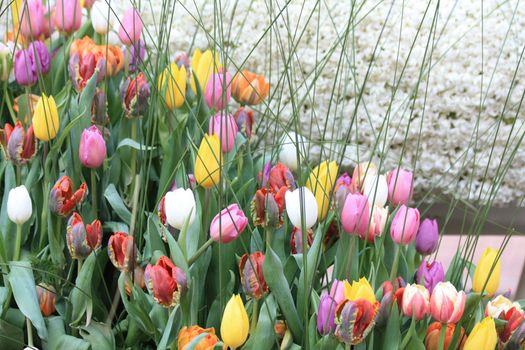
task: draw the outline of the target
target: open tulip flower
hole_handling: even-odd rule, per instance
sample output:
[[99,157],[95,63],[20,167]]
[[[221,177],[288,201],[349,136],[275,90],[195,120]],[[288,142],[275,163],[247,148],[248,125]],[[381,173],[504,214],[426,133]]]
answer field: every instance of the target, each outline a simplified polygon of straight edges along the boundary
[[166,106],[171,110],[181,107],[184,103],[186,92],[186,84],[187,78],[185,66],[178,67],[177,63],[172,63],[167,67],[166,67],[160,76],[158,82],[158,89],[164,97]]
[[110,260],[116,268],[124,272],[128,272],[133,271],[136,265],[137,253],[137,249],[135,243],[134,237],[123,232],[117,232],[109,238],[107,249]]
[[268,95],[270,86],[263,76],[254,73],[247,70],[244,70],[236,74],[232,83],[232,94],[237,101],[243,105],[259,105]]
[[402,306],[403,313],[408,317],[413,317],[417,320],[421,320],[430,313],[430,309],[429,300],[430,296],[428,290],[424,286],[416,284],[407,284],[405,288],[403,293]]
[[283,186],[280,190],[276,192],[267,188],[262,188],[257,191],[252,201],[251,210],[253,222],[256,226],[279,228],[283,223],[283,214],[285,207],[285,195],[287,192],[287,188]]
[[50,194],[50,201],[49,199],[50,210],[58,216],[67,217],[75,208],[78,205],[83,201],[87,190],[87,185],[83,182],[78,189],[74,192],[72,179],[65,175],[58,180],[52,188]]
[[21,123],[18,119],[14,128],[9,124],[5,124],[4,129],[0,129],[0,144],[2,147],[6,159],[11,161],[17,165],[21,165],[25,164],[33,158],[37,151],[37,145],[32,124],[26,131]]
[[239,270],[243,287],[246,294],[258,300],[268,293],[268,287],[264,278],[263,269],[264,260],[265,258],[263,252],[256,252],[252,254],[245,254],[241,257],[239,265]]
[[466,295],[464,291],[457,291],[455,287],[449,282],[439,282],[434,288],[430,300],[430,310],[433,318],[437,321],[444,323],[457,323],[461,318],[464,311],[466,300]]
[[146,285],[156,302],[165,307],[170,307],[179,304],[181,296],[187,291],[187,281],[186,274],[181,269],[174,265],[172,261],[167,256],[161,256],[155,265],[148,264],[145,270],[144,277]]
[[[425,346],[426,350],[439,350],[439,341],[441,330],[444,325],[439,322],[431,323],[427,329],[425,340]],[[449,347],[455,332],[456,325],[450,323],[446,325],[446,330],[443,350],[453,350],[449,348]],[[462,349],[466,340],[465,332],[462,326],[459,332],[459,338],[460,342],[457,349]]]
[[214,328],[202,328],[198,326],[191,326],[189,327],[183,326],[179,332],[177,342],[178,349],[183,350],[198,336],[201,334],[206,333],[206,336],[199,341],[194,348],[203,350],[208,349],[215,349],[216,344],[220,341],[216,334]]

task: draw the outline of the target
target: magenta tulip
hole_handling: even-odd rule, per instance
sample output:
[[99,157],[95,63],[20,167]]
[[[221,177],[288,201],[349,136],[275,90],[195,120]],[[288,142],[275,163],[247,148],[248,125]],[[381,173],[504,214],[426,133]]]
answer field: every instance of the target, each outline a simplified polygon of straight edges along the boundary
[[416,249],[420,254],[425,255],[430,255],[436,251],[439,239],[439,230],[437,220],[433,219],[433,220],[427,218],[421,222],[416,237]]
[[417,270],[415,275],[415,279],[416,283],[425,285],[431,294],[435,286],[440,282],[444,281],[445,277],[444,269],[442,264],[438,261],[433,261],[432,263],[428,263],[424,258],[422,262]]
[[125,13],[120,26],[118,35],[122,43],[127,46],[134,45],[140,40],[142,28],[142,21],[140,15],[137,10],[133,8],[129,8]]
[[228,104],[231,98],[231,77],[229,73],[221,70],[219,72],[211,75],[207,83],[205,91],[205,100],[209,108],[216,110],[221,110],[225,108]]
[[335,332],[336,327],[335,320],[335,312],[337,307],[337,303],[335,301],[331,296],[327,294],[323,294],[321,297],[317,313],[317,329],[320,334],[324,335]]
[[238,128],[234,118],[231,114],[224,114],[221,112],[210,118],[208,131],[210,135],[214,134],[218,136],[221,142],[221,146],[223,153],[227,153],[231,151],[235,144],[235,140],[238,132]]
[[418,228],[419,228],[420,216],[418,209],[413,208],[409,208],[404,205],[402,205],[398,210],[392,222],[391,227],[391,236],[393,241],[398,244],[405,245],[409,244],[415,239]]
[[81,4],[80,5],[81,0],[56,0],[55,10],[53,14],[53,23],[58,30],[62,32],[71,33],[79,29],[80,28],[82,19]]
[[352,193],[347,195],[341,215],[342,226],[346,233],[355,235],[366,236],[368,231],[368,226],[370,215],[369,205],[367,197],[359,193],[353,194]]
[[388,192],[388,197],[391,203],[395,206],[403,204],[407,205],[412,198],[413,186],[413,176],[412,172],[406,170],[400,169],[396,169],[391,171],[387,174]]
[[104,139],[102,135],[97,126],[93,125],[82,132],[79,149],[79,155],[80,161],[83,166],[90,168],[97,168],[101,166],[106,157],[106,144]]
[[41,0],[25,0],[22,6],[22,11],[20,11],[20,33],[26,38],[31,41],[40,38],[45,31],[45,9],[43,5]]
[[241,209],[238,204],[231,204],[214,217],[210,226],[210,236],[215,242],[228,243],[236,239],[244,230],[248,223],[248,220],[244,213]]

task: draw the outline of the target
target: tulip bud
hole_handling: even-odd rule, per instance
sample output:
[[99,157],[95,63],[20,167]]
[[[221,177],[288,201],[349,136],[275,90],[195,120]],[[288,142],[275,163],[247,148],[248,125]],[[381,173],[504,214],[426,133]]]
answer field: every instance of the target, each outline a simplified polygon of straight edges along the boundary
[[417,231],[419,227],[420,219],[420,215],[418,209],[413,208],[409,208],[404,205],[401,205],[398,210],[392,222],[391,227],[391,237],[393,241],[397,244],[404,245],[408,245],[415,239]]
[[[303,240],[302,233],[301,229],[297,227],[293,227],[290,239],[290,245],[291,253],[294,254],[303,254]],[[312,245],[313,241],[313,230],[308,228],[307,233],[307,246],[309,247]]]
[[334,332],[336,328],[335,321],[335,313],[337,305],[334,299],[328,294],[323,294],[320,300],[317,312],[317,330],[321,335],[325,335]]
[[370,242],[374,242],[375,238],[381,235],[385,227],[388,217],[388,207],[381,207],[374,205],[371,211],[370,218],[370,226],[369,224],[367,235],[360,235],[360,238],[364,240],[366,238]]
[[21,122],[18,119],[14,128],[10,124],[5,124],[5,128],[0,130],[0,144],[4,152],[5,159],[12,161],[16,165],[24,165],[33,158],[36,153],[37,147],[36,140],[32,126],[30,126],[26,132]]
[[90,224],[86,224],[86,237],[88,245],[90,246],[93,251],[97,250],[101,245],[103,231],[102,233],[102,225],[100,221],[101,220],[96,219]]
[[191,80],[191,87],[194,93],[197,94],[196,83],[198,81],[201,92],[204,94],[210,77],[213,73],[217,72],[221,68],[221,64],[219,62],[217,53],[213,54],[211,50],[207,50],[203,53],[198,49],[196,49],[193,55],[192,60],[192,73],[193,77]]
[[433,318],[437,321],[443,323],[457,323],[462,317],[466,301],[466,295],[464,291],[458,292],[454,286],[449,282],[439,282],[434,288],[430,300],[430,310]]
[[433,261],[431,264],[424,259],[417,270],[415,276],[415,282],[419,284],[423,284],[428,290],[431,294],[436,285],[440,282],[444,281],[445,277],[443,266],[439,261]]
[[265,280],[263,270],[263,266],[265,257],[262,252],[258,251],[252,254],[247,253],[242,256],[239,263],[239,270],[241,278],[241,283],[247,296],[251,297],[258,300],[268,293],[269,289]]
[[123,55],[126,59],[128,64],[128,73],[135,73],[139,67],[143,64],[146,54],[146,47],[143,40],[139,40],[136,45],[128,46],[124,47],[123,51]]
[[135,286],[140,289],[144,289],[146,287],[145,283],[144,274],[144,269],[141,267],[137,265],[134,270],[133,275],[133,280],[131,280],[131,278],[130,274],[125,274],[125,287],[126,293],[129,297],[132,293],[133,286]]
[[214,116],[210,118],[209,123],[209,135],[217,135],[220,139],[222,151],[224,153],[228,153],[234,148],[235,142],[236,137],[238,132],[238,128],[232,115],[227,113],[227,115],[222,112],[220,112]]
[[0,81],[8,81],[10,77],[13,66],[13,56],[11,48],[7,45],[0,43]]
[[512,308],[516,308],[519,310],[522,308],[518,302],[514,302],[514,303],[504,296],[499,294],[498,296],[489,301],[486,306],[485,311],[485,316],[489,316],[496,319],[500,317],[501,314],[508,312]]
[[334,280],[332,283],[330,290],[330,296],[335,300],[336,304],[340,304],[345,298],[345,285],[344,281],[338,280]]
[[194,344],[194,349],[204,350],[208,350],[215,349],[216,344],[221,340],[216,336],[214,327],[204,329],[198,326],[193,326],[189,327],[183,326],[179,332],[178,336],[177,345],[179,350],[185,350],[188,345],[198,336],[203,333],[208,333],[196,344]]
[[45,10],[41,0],[25,0],[22,5],[22,10],[20,13],[20,32],[24,37],[30,41],[37,40],[44,32],[44,25],[45,20],[44,16]]
[[467,339],[464,346],[464,350],[492,350],[496,348],[498,337],[494,320],[490,317],[486,317],[474,327]]
[[223,164],[223,157],[221,153],[221,144],[218,136],[205,134],[201,142],[195,161],[195,178],[198,184],[205,188],[211,188],[218,185],[220,181],[222,164]]
[[498,257],[498,249],[488,248],[483,253],[483,254],[479,261],[474,274],[472,286],[473,291],[479,293],[484,292],[490,295],[494,295],[499,287],[500,282],[501,264],[500,260]]
[[[425,342],[425,346],[426,350],[439,350],[439,339],[441,331],[442,324],[439,322],[433,322],[428,328],[426,334]],[[448,348],[451,342],[454,334],[456,325],[450,323],[445,326],[447,327],[445,337],[444,345],[443,350],[453,350]],[[462,349],[466,339],[465,334],[463,327],[461,327],[458,339],[462,342],[458,345],[457,349]]]
[[73,182],[69,177],[64,175],[55,183],[50,192],[49,207],[52,212],[59,216],[66,217],[72,212],[74,208],[82,202],[87,190],[87,185],[83,182],[78,190],[73,193]]
[[400,169],[396,169],[391,171],[387,174],[388,190],[388,194],[390,202],[395,206],[402,205],[400,204],[407,205],[412,198],[413,188],[413,176],[412,172],[406,170]]
[[248,223],[248,220],[244,213],[238,204],[231,204],[215,216],[210,225],[210,236],[214,241],[222,243],[228,243],[236,239],[244,230]]
[[243,105],[258,105],[266,98],[269,92],[269,83],[265,80],[264,76],[253,73],[245,70],[236,74],[232,82],[232,93],[236,101]]
[[188,226],[194,221],[196,213],[196,205],[194,196],[192,191],[188,189],[179,188],[166,193],[164,204],[166,219],[169,225],[180,230],[183,226],[186,220],[188,220]]
[[341,223],[346,233],[351,234],[357,234],[360,236],[364,237],[368,234],[370,209],[369,208],[369,202],[365,196],[358,193],[356,194],[349,194],[346,198],[344,206],[341,215]]
[[283,218],[282,216],[285,206],[285,194],[287,191],[287,187],[283,187],[277,192],[273,191],[266,188],[262,188],[257,191],[252,201],[251,209],[254,226],[270,227],[277,228],[281,226],[283,222]]
[[22,186],[12,188],[9,192],[7,203],[7,212],[9,219],[13,222],[18,225],[22,225],[29,220],[32,214],[32,204],[30,196],[28,191],[24,185],[20,185]]
[[54,313],[56,309],[55,305],[56,299],[56,293],[55,288],[51,286],[43,283],[36,286],[36,290],[38,298],[40,309],[43,316],[47,317]]
[[349,175],[345,172],[337,179],[334,188],[334,205],[341,215],[341,211],[342,212],[347,195],[354,192],[352,189],[352,180]]
[[248,336],[249,330],[249,322],[247,313],[243,303],[239,295],[237,294],[232,296],[226,305],[222,318],[221,325],[221,334],[223,342],[225,345],[231,348],[237,348],[244,344]]
[[186,274],[181,269],[174,265],[172,261],[167,256],[161,256],[155,265],[148,264],[145,270],[144,278],[149,291],[157,303],[167,308],[172,307],[180,303],[180,297],[187,291],[187,283]]
[[407,284],[404,290],[402,302],[402,310],[405,316],[410,317],[415,317],[416,320],[421,320],[428,315],[430,310],[429,301],[429,293],[427,289],[423,286],[418,284]]
[[102,36],[106,35],[111,29],[115,20],[115,17],[112,12],[108,4],[105,0],[95,1],[92,6],[90,16],[92,25],[96,33]]
[[336,326],[335,334],[338,339],[346,344],[355,345],[361,343],[372,329],[374,325],[374,320],[379,307],[377,302],[373,304],[365,299],[350,300],[346,299],[337,307],[335,320]]
[[279,161],[281,162],[293,171],[297,170],[300,162],[305,158],[306,154],[306,142],[303,136],[297,134],[293,132],[288,132],[283,135],[281,142],[279,157]]
[[55,4],[55,9],[53,15],[53,23],[59,31],[64,32],[70,34],[80,28],[82,19],[81,4],[80,5],[81,0],[57,0]]
[[186,80],[187,82],[186,70],[183,65],[180,69],[176,63],[172,63],[164,69],[158,80],[158,89],[161,95],[165,97],[165,102],[168,108],[172,110],[175,108],[180,108],[184,103],[186,92]]
[[19,85],[26,87],[30,87],[36,83],[38,79],[38,72],[33,50],[24,49],[16,51],[14,58],[14,73],[16,81]]
[[333,187],[335,183],[338,170],[338,164],[334,161],[324,161],[312,170],[305,186],[314,194],[319,209],[318,214],[318,219],[323,220],[326,216],[328,212]]
[[87,237],[87,233],[83,221],[81,217],[78,213],[74,212],[68,221],[67,226],[67,231],[66,235],[67,245],[72,259],[82,260],[88,257],[92,250],[92,249],[88,243]]
[[104,161],[106,157],[106,144],[104,139],[100,131],[97,126],[93,125],[91,127],[87,128],[82,132],[80,141],[79,150],[79,158],[82,165],[88,168],[96,169],[101,166]]
[[239,107],[239,108],[234,115],[235,120],[238,128],[241,132],[243,132],[248,140],[252,137],[252,130],[254,122],[254,115],[253,111],[243,107]]
[[314,226],[317,220],[318,210],[316,199],[311,191],[305,187],[301,187],[293,191],[287,191],[285,195],[286,209],[289,219],[295,227],[302,228],[303,220],[304,217],[304,228],[309,229]]
[[228,104],[231,98],[231,77],[229,73],[221,69],[216,73],[211,75],[209,79],[205,88],[205,93],[204,95],[205,101],[209,108],[218,111],[224,109]]
[[133,236],[128,235],[123,232],[117,232],[109,238],[108,245],[108,255],[111,261],[116,268],[123,272],[129,272],[133,270],[135,266],[137,258],[137,248],[136,248]]
[[123,44],[128,46],[137,44],[136,43],[140,40],[142,28],[142,21],[139,13],[135,8],[131,7],[132,8],[127,9],[121,22],[118,34],[120,39]]
[[141,72],[134,78],[129,77],[122,83],[121,92],[121,96],[123,103],[123,107],[126,113],[126,117],[130,118],[143,116],[148,108],[148,101],[150,94],[150,88],[143,72]]
[[[284,186],[291,190],[295,190],[295,180],[291,172],[283,163],[278,163],[270,169],[268,177],[269,185],[272,190],[277,191]],[[266,184],[262,185],[266,187]]]
[[378,174],[377,168],[375,164],[370,162],[363,162],[356,165],[354,169],[352,177],[353,187],[357,190],[361,191],[363,187],[364,183],[367,177],[376,177]]
[[56,136],[60,127],[59,121],[58,110],[53,96],[47,96],[43,93],[38,101],[33,114],[32,123],[35,135],[40,141],[48,141],[54,139]]
[[437,220],[426,218],[420,225],[416,237],[416,250],[422,255],[429,255],[435,252],[437,248],[438,244],[439,236],[439,230]]

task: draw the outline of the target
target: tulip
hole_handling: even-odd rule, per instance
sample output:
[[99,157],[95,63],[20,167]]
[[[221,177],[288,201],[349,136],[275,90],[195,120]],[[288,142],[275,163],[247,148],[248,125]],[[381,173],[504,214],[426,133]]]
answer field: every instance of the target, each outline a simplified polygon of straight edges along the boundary
[[5,124],[5,128],[0,130],[0,144],[4,151],[5,159],[12,161],[16,165],[20,166],[25,164],[33,158],[36,153],[37,148],[36,145],[36,140],[32,126],[28,127],[27,133],[21,123],[18,119],[14,128],[10,124]]
[[305,158],[306,154],[306,143],[304,137],[293,132],[288,132],[283,135],[281,143],[280,151],[279,156],[279,161],[281,162],[293,171],[297,170],[300,162]]
[[96,33],[102,36],[106,35],[111,29],[115,20],[115,17],[112,12],[108,4],[105,0],[95,1],[92,6],[90,16],[92,25]]
[[340,304],[345,298],[345,285],[344,281],[340,280],[334,280],[332,283],[330,290],[330,296],[335,300],[336,304]]
[[236,101],[243,105],[258,105],[268,96],[270,84],[265,80],[264,76],[253,73],[245,70],[236,74],[232,83],[232,93]]
[[43,93],[38,101],[33,114],[32,123],[35,135],[40,141],[48,141],[54,139],[58,132],[60,126],[59,121],[58,110],[53,96],[47,96]]
[[321,335],[325,335],[334,332],[336,328],[335,321],[335,313],[337,305],[334,299],[328,294],[323,294],[320,299],[319,306],[317,312],[317,330]]
[[334,197],[335,206],[341,215],[343,209],[346,198],[349,194],[354,192],[352,189],[352,180],[349,175],[345,172],[337,179],[334,188],[334,193],[335,199]]
[[129,272],[134,270],[136,262],[137,256],[137,249],[134,240],[133,236],[127,234],[123,232],[116,232],[109,238],[107,247],[108,251],[108,255],[113,265],[118,269],[123,272]]
[[44,16],[45,10],[41,0],[25,0],[22,6],[22,10],[20,13],[20,32],[24,37],[30,41],[37,39],[44,33],[45,20]]
[[109,118],[107,114],[107,97],[104,91],[100,89],[97,89],[93,98],[91,109],[92,116],[91,121],[94,124],[101,126],[103,126],[109,123]]
[[[268,179],[269,185],[272,190],[277,191],[284,186],[293,191],[295,188],[295,180],[291,172],[285,165],[281,163],[277,163],[276,165],[271,168],[269,172]],[[266,183],[263,183],[264,188],[266,185]]]
[[100,131],[97,126],[93,125],[91,127],[87,128],[82,132],[80,141],[79,150],[79,158],[82,165],[88,168],[95,169],[101,166],[104,161],[106,157],[106,144],[101,132]]
[[249,328],[249,322],[247,313],[243,303],[239,295],[237,294],[232,296],[226,305],[222,318],[221,325],[221,334],[223,342],[225,345],[231,348],[237,348],[244,344],[248,336]]
[[353,187],[358,190],[361,190],[367,177],[376,177],[378,174],[377,168],[375,164],[370,162],[363,162],[356,165],[354,169],[352,177]]
[[407,245],[411,243],[415,238],[417,231],[419,227],[420,219],[420,215],[418,209],[413,208],[409,208],[404,205],[401,205],[398,210],[391,224],[391,237],[393,241],[397,244],[403,245]]
[[285,195],[286,211],[291,222],[294,226],[303,229],[303,218],[304,220],[304,229],[309,229],[315,225],[318,215],[318,206],[314,194],[306,187],[301,187],[292,191],[288,190]]
[[123,44],[128,46],[138,44],[136,43],[140,40],[142,28],[142,21],[139,13],[135,8],[131,7],[132,8],[127,9],[121,22],[118,34],[120,39]]
[[23,49],[16,51],[14,58],[14,75],[17,83],[22,86],[29,87],[33,85],[37,82],[38,78],[38,73],[36,60],[34,56],[34,50]]
[[318,215],[318,220],[323,220],[326,216],[328,212],[332,191],[336,178],[338,170],[338,164],[334,161],[330,162],[328,161],[323,162],[313,169],[306,184],[307,188],[311,190],[315,196],[319,210]]
[[48,50],[45,44],[41,41],[35,41],[30,43],[27,49],[28,51],[33,53],[33,58],[35,61],[37,72],[38,73],[43,75],[47,74],[50,70],[51,66],[51,58]]
[[254,122],[254,115],[253,111],[243,107],[239,107],[239,108],[234,115],[234,118],[236,122],[238,129],[243,132],[248,140],[252,137],[252,130]]
[[255,226],[259,226],[277,228],[283,224],[283,213],[285,206],[285,194],[287,191],[287,187],[283,187],[278,191],[276,192],[267,188],[262,188],[257,191],[252,201],[252,206],[251,204],[253,222]]
[[346,198],[341,215],[341,223],[346,233],[351,234],[357,234],[362,237],[364,237],[368,234],[369,226],[369,218],[370,212],[368,199],[363,195],[357,193],[355,194],[349,194]]
[[388,187],[385,175],[375,175],[373,176],[366,176],[363,182],[362,187],[363,194],[367,196],[371,206],[376,205],[380,207],[384,207],[387,201],[388,197]]
[[205,134],[201,142],[195,161],[195,178],[198,184],[205,188],[211,188],[218,185],[220,181],[222,164],[223,164],[223,157],[221,153],[221,144],[218,136]]
[[258,300],[268,293],[269,289],[265,280],[263,270],[263,266],[265,258],[264,254],[258,251],[252,254],[247,253],[242,256],[239,263],[239,270],[241,279],[241,283],[247,296],[251,297]]
[[74,208],[82,202],[85,196],[87,189],[87,185],[83,182],[77,191],[73,192],[73,182],[69,177],[64,175],[55,183],[51,190],[49,204],[50,210],[57,215],[63,217],[67,217],[72,212]]
[[210,236],[214,241],[222,243],[228,243],[236,239],[244,230],[248,223],[248,220],[244,213],[238,204],[231,204],[215,216],[210,225]]
[[499,319],[505,321],[503,329],[498,332],[501,343],[506,344],[506,349],[515,349],[522,348],[525,344],[525,316],[523,311],[520,306],[510,308],[508,311],[504,311],[500,316]]
[[370,218],[370,224],[368,228],[368,231],[366,235],[360,235],[360,238],[364,240],[366,238],[370,242],[374,242],[375,238],[381,235],[385,227],[388,216],[388,207],[381,207],[374,205],[371,211]]
[[227,114],[220,112],[214,116],[210,118],[209,123],[209,130],[208,128],[209,135],[216,135],[220,138],[222,153],[228,153],[234,148],[235,142],[236,137],[238,132],[238,128],[234,118],[231,114]]
[[484,292],[490,295],[495,295],[500,283],[501,263],[499,258],[497,257],[498,253],[498,249],[486,248],[476,267],[473,279],[472,290],[479,293]]
[[121,96],[123,103],[123,107],[126,113],[126,117],[130,118],[143,116],[148,108],[148,101],[150,94],[150,88],[143,72],[141,72],[134,78],[128,77],[123,83],[121,89]]
[[106,71],[106,66],[107,68],[106,59],[103,54],[91,51],[83,53],[74,52],[70,57],[68,67],[69,75],[74,87],[77,92],[81,92],[95,73],[97,71],[97,82],[103,81]]
[[222,67],[218,59],[218,55],[211,52],[211,50],[207,50],[203,53],[198,49],[196,49],[193,55],[192,60],[192,69],[193,79],[191,79],[191,87],[194,93],[197,94],[196,82],[198,81],[200,89],[200,91],[204,94],[206,88],[210,77],[213,73],[218,71]]
[[379,307],[378,302],[372,303],[365,299],[349,300],[345,300],[337,307],[335,320],[336,328],[335,334],[338,339],[346,344],[355,345],[361,343],[372,329],[374,325],[374,320]]
[[485,316],[489,316],[498,319],[502,313],[506,313],[512,308],[516,308],[519,310],[522,308],[518,302],[514,302],[514,303],[507,298],[503,295],[498,295],[498,296],[489,301],[486,306],[485,311]]
[[92,7],[95,2],[95,0],[81,0],[81,7],[87,9],[91,9]]
[[41,283],[36,286],[36,290],[40,309],[43,316],[47,317],[54,313],[56,309],[55,305],[56,301],[56,292],[53,286],[48,285],[43,283]]
[[221,69],[216,73],[211,75],[208,81],[206,86],[204,95],[205,101],[209,108],[215,110],[221,110],[225,108],[228,104],[231,98],[231,78],[230,74],[226,71]]
[[402,310],[405,316],[410,317],[415,317],[416,320],[423,320],[425,316],[429,314],[430,309],[429,300],[429,293],[427,289],[423,286],[418,284],[407,284],[404,290],[402,302]]
[[191,66],[189,56],[188,58],[187,54],[184,52],[177,54],[174,60],[174,61],[179,69],[180,68],[184,67],[187,73],[189,75]]
[[164,195],[161,199],[161,200],[159,203],[157,214],[162,225],[167,226],[166,212],[165,207],[165,201],[166,197]]
[[436,285],[440,282],[444,281],[445,277],[443,266],[439,261],[433,261],[431,264],[424,259],[417,270],[415,276],[415,282],[419,284],[423,284],[428,290],[431,294]]
[[467,339],[464,346],[464,350],[492,350],[496,348],[498,337],[494,320],[490,317],[486,317],[474,327]]
[[187,82],[186,70],[183,65],[180,69],[176,63],[172,63],[167,67],[165,68],[158,81],[158,88],[162,96],[165,96],[165,102],[168,108],[172,110],[175,108],[180,108],[184,103],[186,92],[186,80]]
[[161,256],[155,265],[148,264],[145,270],[144,278],[148,289],[157,303],[167,308],[172,307],[180,303],[180,297],[187,291],[187,281],[186,274],[181,269],[174,265],[172,261],[167,256]]
[[[433,322],[428,328],[426,334],[425,342],[425,346],[426,350],[440,350],[438,347],[442,324],[439,322]],[[444,345],[443,350],[448,350],[454,334],[456,325],[454,324],[447,324],[446,327],[447,327],[445,335]],[[464,331],[463,327],[461,327],[459,335],[461,342],[457,348],[458,349],[462,349],[466,340],[464,335]]]
[[[291,234],[290,241],[290,250],[292,254],[302,254],[303,252],[303,240],[302,233],[301,229],[297,227],[293,227]],[[313,230],[308,228],[307,233],[307,246],[309,247],[312,245],[313,241]]]
[[430,300],[430,310],[433,317],[436,321],[443,323],[456,323],[460,320],[464,310],[466,299],[466,295],[464,291],[458,292],[454,286],[449,282],[439,282],[434,288]]
[[429,255],[435,252],[437,248],[438,244],[439,236],[439,230],[437,220],[426,218],[420,225],[416,237],[416,250],[422,255]]
[[31,199],[27,188],[23,185],[13,188],[9,191],[7,203],[7,212],[9,219],[13,222],[18,225],[22,225],[29,220],[32,214],[32,204]]
[[84,225],[83,219],[78,213],[74,212],[68,221],[67,228],[66,238],[69,251],[72,258],[80,260],[87,258],[92,251],[97,249],[100,247],[102,238],[102,228],[100,220],[95,220],[90,224]]
[[377,302],[374,291],[367,279],[364,277],[357,281],[353,281],[351,285],[346,279],[344,282],[344,295],[346,299],[353,301],[360,299],[365,299],[371,303],[375,303]]
[[406,170],[400,169],[390,171],[387,175],[388,189],[388,197],[391,203],[395,206],[402,205],[400,204],[407,205],[412,198],[413,188],[413,176],[412,172]]
[[132,291],[134,286],[142,290],[146,287],[145,283],[144,274],[144,269],[141,267],[137,265],[135,268],[133,272],[133,279],[132,281],[131,274],[125,274],[125,287],[126,293],[129,297],[132,293]]
[[193,349],[200,350],[208,350],[215,349],[216,344],[221,340],[216,336],[214,327],[204,329],[196,325],[189,327],[183,326],[179,332],[177,341],[178,349],[181,350],[185,350],[188,345],[198,336],[203,333],[207,333],[196,345],[195,343]]
[[124,47],[123,51],[123,56],[126,57],[127,62],[128,66],[128,73],[135,73],[137,69],[141,66],[144,61],[146,54],[146,48],[143,40],[139,40],[136,45],[128,46]]
[[8,81],[10,77],[13,66],[13,56],[12,51],[9,45],[10,44],[6,45],[2,43],[0,43],[0,81]]
[[166,193],[164,204],[166,219],[169,225],[180,230],[184,225],[184,224],[187,219],[189,225],[194,221],[196,213],[196,204],[193,192],[189,189],[179,188]]
[[82,17],[80,0],[57,0],[55,4],[55,8],[52,19],[53,23],[59,31],[68,33],[69,34],[79,29],[81,25]]

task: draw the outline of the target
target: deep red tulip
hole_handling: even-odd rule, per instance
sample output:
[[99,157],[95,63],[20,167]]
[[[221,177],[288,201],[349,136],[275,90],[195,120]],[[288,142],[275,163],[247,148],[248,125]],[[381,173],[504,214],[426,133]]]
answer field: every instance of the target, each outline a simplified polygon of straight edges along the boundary
[[65,217],[69,215],[77,205],[83,201],[87,190],[87,186],[84,182],[80,185],[79,189],[73,192],[73,182],[68,176],[64,175],[56,182],[50,192],[49,207],[52,212],[59,216]]
[[179,304],[181,295],[185,294],[187,287],[187,282],[185,273],[181,269],[174,265],[172,261],[167,256],[161,256],[155,265],[148,264],[145,270],[144,278],[148,289],[153,296],[154,300],[161,305],[168,308]]
[[117,232],[109,238],[108,245],[108,254],[111,261],[116,268],[122,271],[129,272],[133,270],[135,266],[137,257],[137,248],[136,248],[133,236],[131,236],[123,232]]

